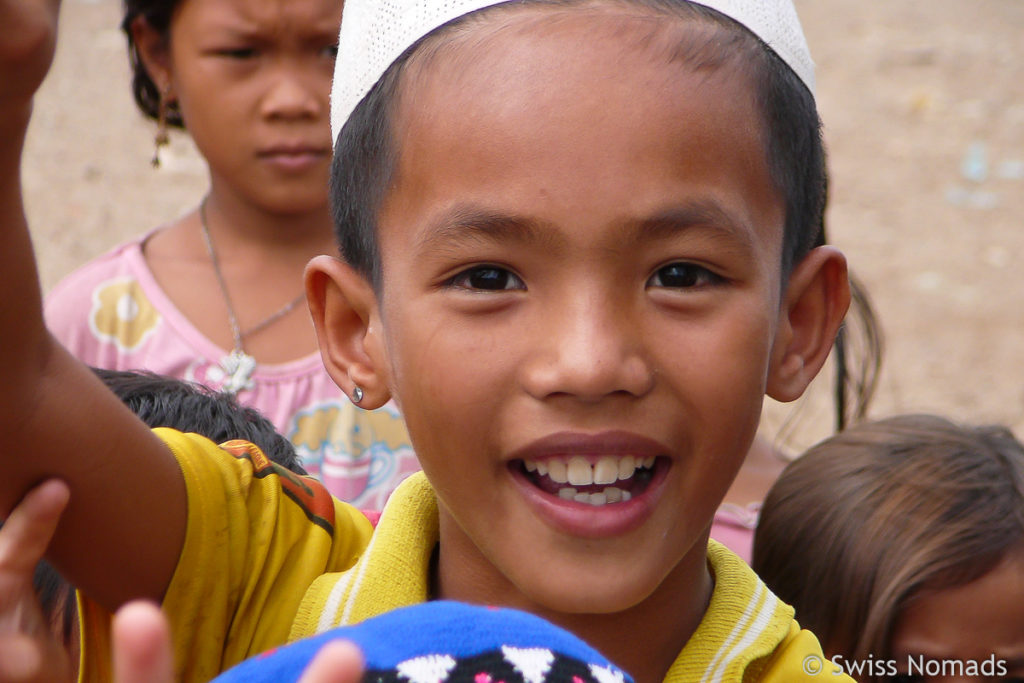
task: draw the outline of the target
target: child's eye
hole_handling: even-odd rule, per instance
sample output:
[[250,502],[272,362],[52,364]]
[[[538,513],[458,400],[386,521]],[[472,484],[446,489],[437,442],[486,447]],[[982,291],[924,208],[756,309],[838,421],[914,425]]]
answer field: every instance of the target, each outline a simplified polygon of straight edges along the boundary
[[234,48],[227,48],[216,51],[220,56],[235,59],[242,60],[251,59],[259,55],[258,50],[254,48],[244,47],[238,47]]
[[452,286],[465,289],[493,291],[526,289],[525,285],[518,276],[504,268],[489,265],[474,267],[459,274],[450,281]]
[[335,43],[324,47],[321,51],[322,56],[324,56],[332,60],[335,60],[338,54],[339,45]]
[[715,284],[722,281],[722,278],[703,267],[691,263],[677,262],[662,267],[655,272],[648,281],[647,286],[652,287],[683,289]]

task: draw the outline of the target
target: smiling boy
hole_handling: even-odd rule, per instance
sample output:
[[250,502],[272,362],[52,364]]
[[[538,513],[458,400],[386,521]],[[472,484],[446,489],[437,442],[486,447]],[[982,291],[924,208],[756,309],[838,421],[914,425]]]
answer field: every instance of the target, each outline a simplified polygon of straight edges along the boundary
[[[162,598],[174,630],[180,677],[198,681],[262,648],[400,606],[438,597],[515,607],[541,615],[584,638],[643,683],[665,680],[802,680],[821,649],[741,561],[707,538],[710,522],[754,438],[764,395],[793,401],[821,367],[849,301],[845,261],[837,250],[819,245],[825,178],[808,54],[789,2],[708,2],[716,10],[676,0],[349,1],[344,12],[333,109],[338,134],[332,191],[343,259],[319,256],[307,269],[307,292],[325,364],[335,381],[363,408],[399,403],[425,473],[396,492],[374,535],[349,507],[325,499],[314,483],[294,482],[257,459],[237,460],[202,439],[162,431],[156,438],[98,396],[89,421],[66,404],[66,396],[99,392],[43,333],[34,301],[15,307],[30,324],[2,348],[3,369],[18,382],[8,394],[40,397],[29,412],[7,397],[0,428],[42,454],[30,461],[6,456],[1,505],[9,507],[34,480],[58,474],[70,482],[73,503],[51,555],[95,603],[86,603],[87,632],[99,630],[107,611],[134,597]],[[100,544],[116,558],[75,555],[90,528],[108,528]],[[4,229],[4,263],[31,262],[15,228]],[[35,285],[30,273],[3,273],[4,292]],[[136,500],[151,502],[148,524],[124,518]],[[103,671],[100,645],[85,643],[87,670]],[[35,447],[52,430],[39,416],[62,414],[63,432]],[[4,226],[20,227],[7,209]],[[130,470],[132,492],[120,486]]]

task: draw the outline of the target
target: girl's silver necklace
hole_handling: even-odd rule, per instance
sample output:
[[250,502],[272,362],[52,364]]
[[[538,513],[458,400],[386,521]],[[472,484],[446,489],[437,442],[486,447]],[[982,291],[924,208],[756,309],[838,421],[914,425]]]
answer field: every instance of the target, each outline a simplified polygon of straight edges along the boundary
[[264,329],[285,316],[298,306],[305,298],[304,292],[264,319],[246,330],[241,329],[234,309],[211,237],[206,212],[206,205],[208,197],[204,197],[199,207],[200,222],[205,243],[226,307],[233,340],[233,350],[221,359],[220,366],[227,377],[222,390],[234,394],[253,387],[252,376],[256,366],[256,359],[245,351],[243,343],[244,338]]

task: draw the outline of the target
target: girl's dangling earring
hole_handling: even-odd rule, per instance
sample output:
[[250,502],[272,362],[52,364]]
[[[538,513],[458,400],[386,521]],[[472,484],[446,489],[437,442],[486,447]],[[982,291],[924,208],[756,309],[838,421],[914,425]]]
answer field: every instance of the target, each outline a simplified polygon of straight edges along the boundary
[[159,168],[161,164],[160,159],[160,148],[169,144],[169,138],[167,121],[168,99],[168,90],[161,92],[160,101],[158,109],[157,130],[154,139],[155,147],[153,156],[151,160],[151,165],[155,168]]

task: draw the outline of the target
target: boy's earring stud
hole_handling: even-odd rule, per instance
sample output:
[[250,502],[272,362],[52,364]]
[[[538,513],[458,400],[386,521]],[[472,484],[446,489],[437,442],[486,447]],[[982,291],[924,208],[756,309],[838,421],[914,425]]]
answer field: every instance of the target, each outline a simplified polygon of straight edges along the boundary
[[159,168],[161,164],[160,159],[160,148],[169,144],[169,138],[167,120],[167,112],[168,108],[167,97],[167,91],[161,93],[160,100],[158,107],[157,130],[154,139],[155,145],[154,154],[151,160],[151,165],[155,168]]
[[359,386],[355,386],[353,391],[351,395],[351,400],[353,403],[358,405],[362,400],[364,396],[364,392]]

